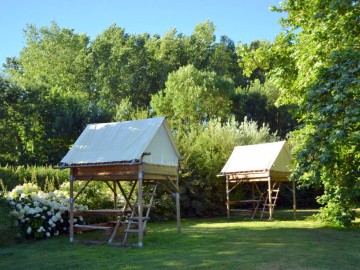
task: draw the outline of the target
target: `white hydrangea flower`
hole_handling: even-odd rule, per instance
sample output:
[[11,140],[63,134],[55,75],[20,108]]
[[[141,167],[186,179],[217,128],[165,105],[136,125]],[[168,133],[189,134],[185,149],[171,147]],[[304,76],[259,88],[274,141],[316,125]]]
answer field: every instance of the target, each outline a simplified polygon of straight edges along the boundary
[[30,228],[29,226],[27,229],[27,234],[30,234],[32,230],[31,226]]
[[14,210],[10,212],[10,215],[16,217],[20,216],[19,215],[19,213],[15,210]]

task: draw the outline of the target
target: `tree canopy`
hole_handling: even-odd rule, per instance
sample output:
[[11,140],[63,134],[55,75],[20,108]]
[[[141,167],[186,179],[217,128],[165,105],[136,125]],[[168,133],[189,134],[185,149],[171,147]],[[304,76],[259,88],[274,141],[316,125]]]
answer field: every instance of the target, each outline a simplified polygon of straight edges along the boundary
[[324,205],[320,215],[323,220],[343,226],[349,226],[354,218],[354,210],[360,194],[360,172],[359,148],[360,142],[359,71],[360,61],[359,52],[360,36],[359,13],[359,1],[346,0],[342,1],[333,0],[329,1],[322,0],[306,1],[289,0],[282,3],[280,7],[273,10],[287,13],[287,18],[282,20],[282,25],[288,29],[287,33],[279,35],[273,45],[270,60],[274,63],[271,74],[283,93],[280,98],[280,103],[295,104],[298,108],[295,114],[300,123],[296,131],[291,134],[291,142],[295,159],[295,166],[293,177],[305,184],[315,184],[324,186],[324,195],[319,198],[319,202]]

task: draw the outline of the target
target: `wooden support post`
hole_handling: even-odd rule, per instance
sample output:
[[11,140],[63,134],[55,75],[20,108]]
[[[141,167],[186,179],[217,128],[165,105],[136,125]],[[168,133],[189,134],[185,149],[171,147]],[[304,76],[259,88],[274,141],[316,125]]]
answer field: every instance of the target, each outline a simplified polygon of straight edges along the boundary
[[181,234],[181,223],[180,206],[180,202],[179,185],[179,178],[177,175],[176,182],[177,189],[175,193],[176,207],[177,224],[178,235],[179,234]]
[[272,220],[273,213],[272,198],[272,192],[271,177],[268,177],[268,195],[269,201],[268,199],[269,207],[269,220]]
[[254,210],[256,206],[255,199],[255,186],[254,188],[255,183],[253,182],[251,182],[251,186],[252,196],[253,203],[252,204]]
[[229,191],[230,193],[229,188],[229,180],[227,177],[226,182],[226,197],[227,201],[226,205],[227,209],[227,217],[230,218],[230,206]]
[[293,201],[293,207],[294,215],[294,219],[296,219],[296,189],[295,180],[293,180],[292,183]]
[[114,209],[117,209],[117,191],[116,182],[114,179],[113,184],[113,193],[114,197],[113,195],[114,203]]
[[70,184],[70,193],[69,212],[69,228],[70,242],[73,243],[74,241],[74,194],[73,181],[74,183],[73,169],[71,169],[71,173],[69,178]]
[[138,174],[138,247],[143,247],[143,233],[144,235],[143,226],[143,165],[140,165],[140,170]]

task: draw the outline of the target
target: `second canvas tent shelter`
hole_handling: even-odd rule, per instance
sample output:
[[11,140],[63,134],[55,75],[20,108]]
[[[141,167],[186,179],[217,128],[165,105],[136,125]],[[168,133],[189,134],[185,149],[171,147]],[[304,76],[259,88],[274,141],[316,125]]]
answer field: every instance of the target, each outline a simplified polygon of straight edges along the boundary
[[[132,232],[138,233],[138,246],[142,247],[144,232],[158,183],[170,183],[170,190],[174,190],[177,212],[177,226],[180,233],[180,212],[178,167],[180,156],[174,141],[165,116],[157,118],[113,123],[89,124],[81,134],[64,158],[60,162],[59,168],[70,168],[70,241],[74,242],[74,230],[89,229],[111,229],[112,233],[108,243],[112,242],[120,226],[125,224],[125,233],[123,244],[125,244],[128,234]],[[114,194],[114,209],[99,209],[74,212],[74,203],[80,194],[91,181],[104,181]],[[112,226],[84,225],[74,225],[74,217],[81,215],[91,215],[115,215],[117,219]],[[84,181],[84,186],[75,196],[74,192],[74,181]],[[118,210],[118,196],[119,192],[123,195],[126,204]],[[122,185],[122,181],[128,181],[131,185],[131,191],[127,193]],[[153,188],[151,193],[145,194],[142,187],[149,183]],[[131,200],[135,193],[135,200]],[[145,203],[145,196],[149,197]],[[125,215],[128,210],[129,214]]]
[[[281,185],[285,185],[289,181],[288,177],[291,172],[291,154],[286,141],[279,142],[241,146],[235,147],[230,157],[221,171],[220,175],[226,177],[227,212],[228,218],[232,212],[245,211],[250,211],[254,219],[259,210],[262,218],[264,212],[269,212],[269,219],[272,219],[276,203],[278,198]],[[232,199],[231,194],[242,184],[251,184],[252,196],[250,199]],[[293,194],[293,203],[294,211],[296,210],[295,183],[293,180],[291,190]],[[261,183],[265,183],[265,188],[261,187]]]

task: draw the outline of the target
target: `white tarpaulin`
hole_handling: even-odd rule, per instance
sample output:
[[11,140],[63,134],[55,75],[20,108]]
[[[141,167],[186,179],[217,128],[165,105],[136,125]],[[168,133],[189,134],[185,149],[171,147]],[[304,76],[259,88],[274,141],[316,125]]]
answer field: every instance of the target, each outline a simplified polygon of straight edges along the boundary
[[[156,118],[114,123],[89,124],[81,134],[64,158],[61,161],[60,165],[63,166],[74,164],[104,163],[123,162],[129,162],[133,160],[142,160],[147,163],[171,166],[178,166],[179,153],[173,139],[165,117],[160,117]],[[144,153],[150,153],[150,155],[143,156]]]
[[235,147],[230,157],[221,172],[222,174],[240,172],[270,171],[289,172],[291,167],[291,155],[286,141],[282,141],[278,142],[253,145],[239,146]]

